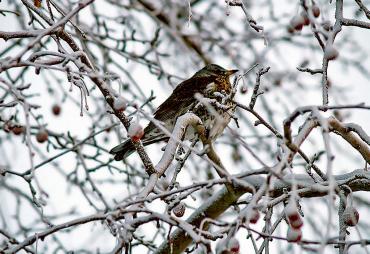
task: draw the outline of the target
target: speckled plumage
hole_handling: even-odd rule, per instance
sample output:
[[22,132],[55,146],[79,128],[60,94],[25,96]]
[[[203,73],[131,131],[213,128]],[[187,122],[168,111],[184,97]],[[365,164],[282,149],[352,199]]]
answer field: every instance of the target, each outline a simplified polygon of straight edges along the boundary
[[[180,83],[174,90],[167,100],[162,103],[154,113],[154,119],[162,122],[167,129],[172,133],[177,118],[187,112],[191,111],[200,117],[208,132],[210,138],[215,139],[222,133],[227,124],[228,124],[235,109],[235,105],[229,100],[222,102],[222,96],[215,96],[215,91],[227,96],[232,93],[232,88],[229,79],[230,76],[238,70],[227,70],[215,64],[210,64],[194,74],[192,77]],[[141,140],[144,146],[161,141],[168,141],[169,137],[160,131],[152,121],[144,130],[145,133]],[[115,160],[122,160],[133,152],[134,148],[129,139],[114,148],[109,152],[115,155]],[[215,102],[221,103],[223,108],[215,107],[217,114],[212,113],[204,105],[199,107],[199,102],[195,97],[196,94],[200,94],[205,98],[211,99]],[[190,128],[186,131],[185,139],[191,139],[196,136]],[[217,115],[221,117],[219,119]]]

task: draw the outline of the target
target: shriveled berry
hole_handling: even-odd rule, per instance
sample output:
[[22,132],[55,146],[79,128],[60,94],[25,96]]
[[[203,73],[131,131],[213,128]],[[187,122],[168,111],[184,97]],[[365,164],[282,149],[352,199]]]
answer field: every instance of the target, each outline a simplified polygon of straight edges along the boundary
[[6,121],[3,126],[3,130],[8,133],[11,131],[12,131],[13,126],[11,122],[10,121]]
[[248,91],[248,87],[246,85],[242,85],[240,88],[241,95],[242,94],[246,94]]
[[185,211],[186,208],[184,203],[181,202],[172,209],[174,210],[172,210],[176,217],[182,217],[184,215]]
[[331,28],[331,24],[329,20],[326,20],[322,22],[321,25],[322,26],[324,30],[329,31]]

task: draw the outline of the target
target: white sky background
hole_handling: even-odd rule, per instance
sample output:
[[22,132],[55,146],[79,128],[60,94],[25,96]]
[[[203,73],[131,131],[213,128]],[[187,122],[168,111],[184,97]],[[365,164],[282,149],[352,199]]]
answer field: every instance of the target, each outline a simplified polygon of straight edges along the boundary
[[[36,97],[32,100],[43,107],[38,111],[47,118],[48,128],[57,132],[65,132],[70,131],[72,135],[81,139],[90,133],[88,128],[91,124],[88,117],[80,117],[78,108],[70,103],[63,104],[61,117],[54,117],[51,113],[51,105],[61,100],[57,94],[56,99],[49,96],[45,89],[46,85],[40,75],[35,75],[31,70],[27,76],[32,84],[31,91],[40,93],[40,97]],[[80,192],[74,191],[66,196],[66,183],[60,180],[59,175],[49,165],[37,170],[37,175],[45,189],[49,191],[48,205],[45,209],[46,214],[52,211],[58,214],[65,212],[75,206],[84,215],[88,215],[94,212],[86,202],[81,202],[82,197]],[[334,86],[342,87],[349,99],[347,103],[353,104],[365,102],[366,106],[370,104],[370,82],[353,69],[343,70],[336,61],[329,63],[329,76]],[[96,227],[83,226],[73,230],[72,237],[68,236],[69,241],[68,246],[72,249],[86,245],[102,247],[102,242],[106,243],[106,248],[101,251],[110,251],[114,245],[113,239],[108,231],[102,236],[102,226],[98,222]],[[155,93],[156,99],[153,103],[156,107],[168,96],[171,90],[167,81],[158,81],[156,77],[139,67],[129,70],[148,96],[152,89]],[[0,149],[0,154],[7,154],[0,161],[0,165],[11,165],[12,169],[23,171],[30,167],[26,146],[22,145],[22,138],[18,136],[15,143],[1,144]],[[281,46],[283,56],[291,61],[287,64],[293,69],[300,64],[303,55],[311,59],[310,67],[315,68],[321,66],[321,55],[317,54],[313,58],[308,51],[293,49],[288,45],[287,47]],[[300,92],[291,96],[304,97],[303,106],[310,104],[320,105],[322,100],[319,79],[312,78],[309,74],[300,74],[300,79],[312,79],[312,91]],[[351,30],[351,34],[367,53],[370,54],[370,32],[359,28],[345,27],[337,40],[340,41],[340,36]],[[370,111],[358,110],[353,110],[351,116],[345,121],[357,123],[364,129],[366,133],[370,133]],[[280,1],[276,6],[276,12],[287,13],[287,24],[292,15],[297,12],[298,1]],[[343,160],[337,157],[334,163],[335,174],[346,172],[350,169],[363,166],[359,161],[353,160],[353,165],[348,165],[348,157]],[[14,208],[14,201],[9,194],[0,190],[0,208],[4,214]],[[188,69],[186,74],[176,66],[163,62],[169,70],[169,72],[184,78],[191,76],[199,67],[194,64]],[[13,20],[13,14],[6,17],[0,16],[0,31],[14,31],[18,29]],[[75,154],[70,153],[55,161],[68,171],[73,171]],[[332,145],[333,150],[350,148],[348,145],[332,135]],[[240,9],[231,8],[231,15],[224,20],[233,24],[235,17],[243,17]],[[277,66],[280,60],[274,55],[265,59],[262,63],[265,66]],[[103,189],[105,195],[119,197],[123,194],[119,188]],[[93,176],[99,178],[105,178],[114,177],[117,182],[120,175],[113,175],[103,170]],[[158,147],[148,147],[149,154],[154,157],[152,161],[157,161],[160,155],[157,151]],[[247,104],[254,83],[249,83],[249,92],[247,96],[238,96],[238,100]],[[95,108],[93,98],[100,95],[96,92],[87,100],[90,107],[90,113],[94,113]],[[110,135],[110,140],[106,145],[107,150],[119,143],[114,135]],[[187,186],[192,179],[187,175],[181,173],[180,183]],[[221,58],[217,63],[228,68],[234,68],[227,59]],[[241,241],[242,253],[250,248],[250,241]],[[258,17],[266,14],[260,13],[258,9],[253,8],[251,13],[258,21]],[[316,131],[316,141],[318,146],[322,147],[322,140],[320,132]],[[79,101],[79,91],[75,88],[69,95]],[[342,53],[357,56],[357,50],[340,51],[342,58]],[[262,52],[266,47],[261,39],[256,46]],[[370,72],[370,60],[364,56],[365,66]],[[228,168],[234,168],[232,161],[223,161]],[[3,0],[0,4],[0,9],[6,9],[7,2]],[[0,40],[0,52],[8,44]],[[361,217],[365,219],[370,211],[361,211]],[[271,98],[270,103],[274,103],[274,96],[268,93],[265,98]],[[110,123],[108,117],[102,121],[102,127]],[[143,20],[143,27],[147,26],[150,31],[149,21]],[[267,31],[272,24],[261,23]],[[283,109],[281,109],[281,122],[286,116]],[[37,164],[44,160],[36,156],[35,163]],[[65,87],[69,85],[64,75],[60,75],[65,81]],[[246,24],[234,24],[240,25],[240,29],[246,29]],[[50,151],[50,157],[60,151]],[[138,161],[133,157],[132,162],[140,165]],[[106,13],[114,12],[114,10],[105,9]],[[308,30],[304,30],[302,34],[309,34]],[[90,88],[92,84],[88,81],[86,85]],[[40,149],[45,149],[45,145],[40,145]],[[361,158],[356,153],[353,158]],[[24,184],[15,180],[14,184]],[[271,69],[271,72],[280,71],[277,69]],[[335,147],[335,144],[339,144],[344,147]],[[27,186],[24,186],[24,192],[28,191]],[[24,216],[26,225],[28,216]],[[99,237],[99,241],[95,242],[95,237]],[[57,234],[63,239],[62,233]],[[191,33],[191,23],[188,31]],[[329,99],[334,99],[331,93]],[[337,103],[344,104],[345,100]],[[43,242],[38,244],[42,248]],[[323,11],[323,16],[328,15]],[[231,128],[236,128],[233,123]],[[63,223],[68,218],[63,218]],[[346,12],[344,16],[351,14]],[[296,84],[288,84],[289,87]],[[257,165],[254,161],[251,165]],[[133,194],[138,190],[132,190]],[[5,135],[2,131],[0,135]]]

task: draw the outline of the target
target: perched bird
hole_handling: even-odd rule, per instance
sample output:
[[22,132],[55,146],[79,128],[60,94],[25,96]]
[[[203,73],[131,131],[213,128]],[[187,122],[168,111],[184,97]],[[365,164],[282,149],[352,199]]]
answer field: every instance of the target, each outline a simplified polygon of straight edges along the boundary
[[[227,70],[215,64],[209,64],[197,72],[190,78],[180,83],[174,90],[167,100],[162,103],[154,113],[154,119],[159,120],[169,132],[172,132],[178,117],[188,112],[192,112],[197,115],[201,119],[210,139],[214,140],[219,136],[230,121],[235,109],[235,105],[231,100],[234,95],[233,89],[229,79],[231,75],[239,70]],[[169,137],[162,132],[152,121],[144,130],[144,135],[141,139],[144,146],[163,141],[168,141]],[[115,155],[115,160],[122,160],[131,154],[135,150],[131,140],[127,140],[114,148],[109,152]],[[204,105],[196,98],[196,94],[200,94],[205,100],[209,102],[214,110],[208,105]],[[187,130],[185,136],[185,140],[190,140],[196,136],[194,131]]]

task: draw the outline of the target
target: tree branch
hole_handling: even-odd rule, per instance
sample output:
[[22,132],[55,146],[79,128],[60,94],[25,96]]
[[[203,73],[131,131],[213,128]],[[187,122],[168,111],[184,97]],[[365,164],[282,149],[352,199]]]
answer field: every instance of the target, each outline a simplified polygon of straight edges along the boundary
[[[265,178],[258,176],[249,176],[241,179],[247,183],[245,186],[238,186],[234,187],[234,193],[231,193],[225,188],[216,193],[192,214],[187,221],[189,223],[198,228],[204,219],[216,219],[224,212],[244,194],[247,193],[253,193],[254,188],[257,192],[264,184]],[[313,180],[309,176],[290,174],[285,176],[282,180],[277,180],[269,193],[269,198],[276,198],[283,194],[285,189],[291,190],[293,185],[297,183],[297,193],[300,197],[308,198],[325,196],[330,190],[329,185],[329,181],[322,182],[320,185],[315,184]],[[370,174],[368,171],[360,170],[356,170],[346,174],[333,176],[339,186],[344,185],[348,185],[354,192],[359,191],[370,191]],[[168,253],[179,254],[184,252],[187,246],[191,244],[192,240],[182,229],[177,229],[158,249],[155,253],[158,254],[163,254]],[[254,187],[252,188],[246,188],[247,185]]]

